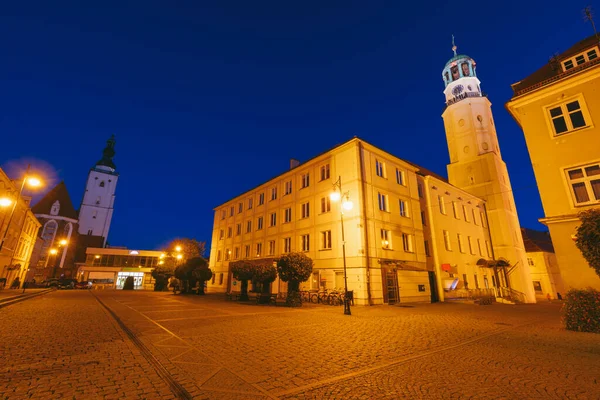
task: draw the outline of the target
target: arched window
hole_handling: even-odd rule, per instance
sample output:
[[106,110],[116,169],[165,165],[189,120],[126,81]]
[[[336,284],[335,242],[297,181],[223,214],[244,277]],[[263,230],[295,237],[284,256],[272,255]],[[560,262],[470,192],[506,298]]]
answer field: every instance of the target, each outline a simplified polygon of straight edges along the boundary
[[52,215],[58,215],[60,208],[60,203],[58,200],[54,202],[51,208],[50,213]]
[[45,260],[47,257],[49,249],[52,245],[54,241],[56,234],[58,226],[57,221],[51,220],[44,225],[41,236],[42,241],[41,256],[40,260]]

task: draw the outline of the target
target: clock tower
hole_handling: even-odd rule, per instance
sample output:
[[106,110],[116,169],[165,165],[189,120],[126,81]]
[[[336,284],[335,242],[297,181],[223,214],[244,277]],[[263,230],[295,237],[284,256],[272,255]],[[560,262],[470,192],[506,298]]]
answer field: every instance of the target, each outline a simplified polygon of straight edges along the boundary
[[526,302],[536,302],[513,194],[506,165],[502,160],[490,102],[485,94],[481,91],[480,82],[476,73],[476,63],[470,56],[457,54],[453,43],[454,56],[446,63],[442,73],[445,89],[446,106],[442,116],[444,123],[450,158],[450,163],[447,167],[449,183],[484,200],[492,245],[492,260],[482,261],[483,274],[488,273],[493,276],[497,287],[517,291],[514,295],[522,297]]

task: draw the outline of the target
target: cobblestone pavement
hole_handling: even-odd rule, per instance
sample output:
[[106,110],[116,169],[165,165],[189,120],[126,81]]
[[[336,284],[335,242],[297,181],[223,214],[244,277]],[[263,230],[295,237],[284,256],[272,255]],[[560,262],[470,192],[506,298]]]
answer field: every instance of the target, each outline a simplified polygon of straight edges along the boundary
[[[224,295],[178,296],[166,293],[109,291],[59,291],[3,309],[0,336],[9,365],[1,368],[0,397],[21,398],[28,396],[48,398],[52,390],[69,389],[57,397],[100,398],[108,394],[124,398],[158,398],[175,396],[164,379],[164,372],[181,386],[184,394],[200,399],[396,399],[400,398],[447,399],[471,398],[512,399],[600,399],[600,335],[566,332],[560,326],[560,304],[548,303],[528,306],[444,304],[405,306],[352,307],[352,316],[344,316],[342,307],[310,306],[298,309],[224,301]],[[101,305],[109,308],[139,343],[137,348]],[[67,349],[69,356],[59,357]]]

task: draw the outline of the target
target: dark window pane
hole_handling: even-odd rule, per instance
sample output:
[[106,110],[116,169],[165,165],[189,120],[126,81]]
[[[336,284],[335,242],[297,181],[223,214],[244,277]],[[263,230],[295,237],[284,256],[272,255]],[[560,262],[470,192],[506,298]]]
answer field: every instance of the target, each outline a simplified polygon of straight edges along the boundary
[[583,115],[581,111],[577,111],[575,112],[570,114],[572,124],[574,128],[576,128],[585,127],[586,125]]
[[585,59],[583,55],[581,55],[576,57],[576,61],[577,65],[581,65],[582,64],[585,62]]
[[566,132],[567,132],[568,129],[564,117],[559,117],[554,119],[553,118],[553,122],[556,134],[560,134]]
[[600,200],[600,180],[594,180],[590,181],[593,193],[596,200]]
[[598,57],[597,54],[596,50],[592,50],[587,53],[589,60],[592,60]]
[[558,107],[551,109],[550,112],[551,117],[556,117],[562,115],[562,109],[559,107]]
[[574,67],[573,62],[570,60],[564,63],[565,70],[568,70]]
[[587,167],[585,168],[586,176],[591,176],[600,175],[600,165],[595,165],[593,166]]
[[584,176],[582,169],[575,169],[577,170],[572,170],[568,172],[569,174],[569,178],[572,179],[576,179],[583,178]]
[[578,101],[574,101],[574,102],[569,103],[565,106],[567,106],[567,110],[570,112],[581,109]]
[[589,196],[587,190],[585,186],[585,183],[581,182],[582,183],[576,183],[572,185],[574,191],[575,197],[577,203],[582,203],[590,201]]

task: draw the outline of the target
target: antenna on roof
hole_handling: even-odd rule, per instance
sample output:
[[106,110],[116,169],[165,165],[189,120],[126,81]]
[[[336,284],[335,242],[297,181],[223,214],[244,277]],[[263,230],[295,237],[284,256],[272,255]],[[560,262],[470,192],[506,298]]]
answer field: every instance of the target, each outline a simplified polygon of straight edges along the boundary
[[593,11],[591,7],[592,6],[587,6],[584,10],[584,20],[587,21],[591,22],[596,38],[600,41],[600,38],[597,31],[595,26],[595,22],[593,18]]
[[452,37],[452,49],[454,53],[454,56],[457,56],[457,46],[455,44],[455,39],[453,34]]

